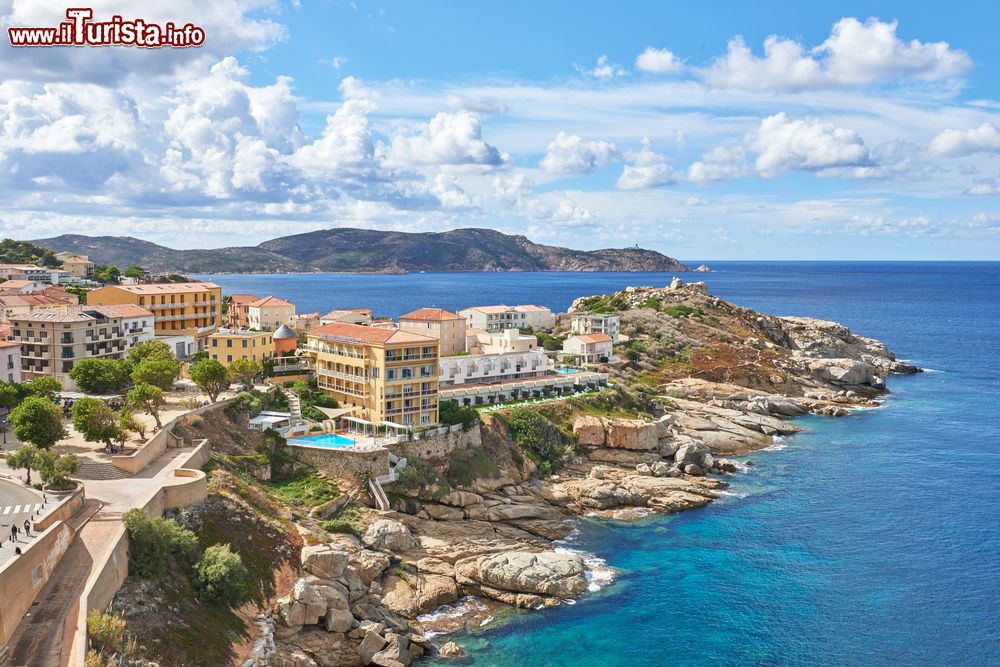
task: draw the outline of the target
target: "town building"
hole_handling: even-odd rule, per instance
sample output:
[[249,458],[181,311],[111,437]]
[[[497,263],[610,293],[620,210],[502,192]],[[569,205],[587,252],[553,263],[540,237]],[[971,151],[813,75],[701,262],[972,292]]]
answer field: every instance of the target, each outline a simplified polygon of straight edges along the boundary
[[613,343],[611,337],[602,333],[569,336],[564,342],[562,349],[563,354],[572,356],[579,364],[590,364],[605,363],[611,360],[613,356]]
[[597,333],[604,334],[610,337],[616,345],[620,339],[620,316],[616,314],[582,313],[576,313],[572,315],[571,328],[573,334],[590,334]]
[[43,283],[52,283],[51,275],[52,269],[45,267],[41,267],[30,264],[0,264],[0,280],[24,280]]
[[443,388],[455,385],[472,384],[494,384],[502,382],[542,376],[551,373],[553,369],[552,362],[542,349],[524,352],[511,352],[499,354],[488,354],[451,357],[441,357],[439,364],[439,386]]
[[94,357],[118,359],[127,355],[129,336],[123,323],[124,318],[113,309],[105,310],[102,306],[86,305],[44,310],[17,316],[11,320],[10,340],[21,344],[21,368],[23,381],[28,381],[40,375],[54,376],[68,391],[76,388],[69,374],[78,360]]
[[130,285],[112,285],[90,291],[87,296],[88,304],[107,305],[134,304],[150,310],[154,313],[155,331],[157,335],[182,334],[195,334],[199,349],[203,349],[207,338],[221,326],[221,287],[211,282],[187,282],[183,283],[165,283]]
[[75,304],[75,300],[71,301],[46,295],[43,291],[27,294],[0,294],[0,320],[9,321],[16,317],[38,311],[64,308]]
[[195,334],[156,334],[154,339],[167,345],[176,358],[181,359],[190,359],[198,350],[198,340]]
[[46,285],[32,280],[20,280],[16,279],[6,281],[0,284],[0,295],[15,294],[28,294],[40,292],[46,289]]
[[291,302],[272,296],[268,296],[253,302],[247,305],[248,328],[263,331],[273,332],[281,326],[288,324],[295,313],[295,306]]
[[210,357],[227,366],[238,359],[250,359],[262,365],[274,356],[274,346],[271,332],[243,330],[220,329],[208,337],[207,351]]
[[21,365],[21,347],[20,343],[12,341],[0,341],[0,378],[7,382],[20,383],[22,380]]
[[294,330],[307,332],[322,325],[320,313],[316,312],[308,313],[296,314],[292,316],[289,326]]
[[95,264],[84,256],[74,256],[63,260],[62,269],[71,276],[84,279],[93,279],[94,270]]
[[359,308],[355,309],[339,309],[331,310],[320,318],[321,325],[336,323],[344,323],[358,325],[366,325],[372,323],[372,310],[365,308]]
[[520,333],[518,329],[507,329],[500,332],[491,333],[481,329],[467,329],[466,338],[467,351],[471,354],[500,354],[512,352],[525,352],[534,350],[539,347],[537,338],[533,335]]
[[444,357],[466,352],[466,324],[465,319],[454,313],[438,308],[421,308],[399,317],[398,325],[400,330],[407,331],[436,338],[440,341],[440,356]]
[[550,330],[555,326],[556,320],[555,315],[548,308],[532,305],[509,306],[505,305],[479,306],[459,310],[458,315],[466,319],[468,327],[472,328],[483,329],[489,332],[495,332],[507,329],[522,329],[530,327],[534,330],[546,331]]
[[108,317],[121,317],[122,327],[126,337],[127,347],[131,348],[138,344],[155,339],[155,323],[153,313],[145,308],[131,304],[100,306],[100,311]]
[[249,321],[248,308],[249,304],[259,300],[258,296],[251,294],[244,294],[233,294],[229,296],[227,313],[226,326],[232,329],[244,329],[249,327]]
[[345,408],[355,408],[351,416],[379,424],[385,422],[414,427],[436,424],[438,420],[438,383],[439,341],[431,337],[395,329],[386,329],[346,323],[330,323],[317,328],[307,334],[306,354],[311,358],[319,388],[334,398]]

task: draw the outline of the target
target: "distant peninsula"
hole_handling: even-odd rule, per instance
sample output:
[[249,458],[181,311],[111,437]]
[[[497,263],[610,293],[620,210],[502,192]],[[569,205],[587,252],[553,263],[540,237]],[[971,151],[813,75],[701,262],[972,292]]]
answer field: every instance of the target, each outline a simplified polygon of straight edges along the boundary
[[334,228],[276,238],[252,247],[177,250],[129,236],[89,236],[70,234],[31,241],[37,245],[87,256],[96,263],[118,266],[139,266],[151,271],[189,273],[291,273],[342,272],[346,273],[479,272],[567,271],[678,272],[691,270],[678,260],[655,251],[636,247],[587,251],[538,244],[521,235],[508,235],[491,229],[467,228],[441,232],[416,233],[348,228]]

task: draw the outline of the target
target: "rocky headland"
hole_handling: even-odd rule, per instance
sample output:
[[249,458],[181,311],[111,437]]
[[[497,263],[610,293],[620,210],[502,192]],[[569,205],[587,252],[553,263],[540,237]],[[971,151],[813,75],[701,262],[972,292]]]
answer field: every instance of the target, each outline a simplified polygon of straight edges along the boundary
[[461,647],[452,641],[437,648],[426,638],[431,634],[480,625],[504,606],[531,609],[556,605],[582,595],[603,575],[599,562],[556,544],[573,530],[572,519],[595,512],[622,518],[636,512],[676,512],[712,503],[738,466],[731,458],[764,448],[801,429],[788,419],[811,413],[841,418],[856,408],[878,406],[887,375],[918,372],[877,341],[857,335],[839,324],[804,318],[776,317],[741,308],[710,295],[703,283],[685,284],[676,279],[669,288],[634,287],[615,294],[578,299],[571,310],[619,311],[626,340],[615,349],[621,360],[608,366],[617,386],[600,394],[483,414],[466,448],[442,459],[412,460],[413,473],[390,490],[393,512],[366,511],[369,524],[360,536],[340,535],[301,550],[302,576],[273,609],[273,635],[266,648],[254,653],[247,664],[310,667],[317,665],[407,665],[420,656],[439,651],[443,657],[461,657]]

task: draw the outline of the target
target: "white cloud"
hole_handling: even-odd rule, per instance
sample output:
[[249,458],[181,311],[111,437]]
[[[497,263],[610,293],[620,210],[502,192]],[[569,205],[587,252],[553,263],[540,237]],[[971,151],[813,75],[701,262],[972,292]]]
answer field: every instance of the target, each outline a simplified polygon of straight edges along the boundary
[[596,140],[584,140],[580,136],[560,131],[554,140],[549,144],[545,155],[539,164],[547,172],[551,174],[586,174],[598,167],[610,164],[621,157],[613,143]]
[[976,128],[967,130],[947,129],[936,135],[928,144],[928,151],[932,156],[941,157],[958,157],[980,152],[1000,152],[1000,131],[993,123],[985,122]]
[[652,142],[647,138],[643,138],[643,150],[626,153],[626,158],[632,164],[626,164],[617,182],[617,188],[631,190],[653,188],[674,183],[677,179],[676,174],[664,156],[655,153],[652,149]]
[[577,65],[574,66],[581,74],[603,80],[607,80],[617,77],[624,76],[626,72],[620,65],[614,63],[610,63],[607,55],[602,55],[598,57],[595,68],[588,68]]
[[991,196],[1000,195],[1000,177],[992,179],[987,179],[978,181],[965,190],[965,194],[976,196]]
[[854,18],[843,18],[834,25],[830,36],[818,47],[810,49],[798,41],[773,35],[765,40],[763,57],[755,55],[740,36],[729,42],[726,53],[700,72],[703,78],[709,85],[754,90],[806,91],[833,87],[861,85],[882,81],[902,80],[939,81],[963,77],[972,67],[971,59],[964,51],[952,49],[947,42],[924,43],[917,40],[903,41],[896,34],[897,22],[883,22],[872,17],[863,23]]
[[726,180],[744,177],[750,173],[750,165],[747,159],[745,150],[740,146],[719,146],[713,148],[705,153],[702,158],[689,166],[687,175],[689,180],[700,183],[719,180]]
[[755,163],[756,172],[765,177],[771,177],[788,170],[820,170],[837,167],[862,165],[868,162],[870,154],[862,139],[855,131],[835,126],[831,123],[814,120],[792,120],[784,113],[779,113],[762,120],[756,132],[750,139],[750,144],[758,153]]
[[682,71],[684,68],[684,64],[674,53],[667,49],[657,49],[653,47],[647,47],[637,58],[635,63],[637,68],[643,71],[654,73],[673,73]]
[[335,56],[328,61],[330,65],[334,70],[339,71],[348,63],[348,57],[339,55]]
[[469,165],[488,167],[500,167],[509,162],[510,156],[483,140],[481,122],[478,115],[470,111],[440,112],[413,134],[401,134],[393,137],[387,159],[392,163],[404,165],[450,165],[454,166]]

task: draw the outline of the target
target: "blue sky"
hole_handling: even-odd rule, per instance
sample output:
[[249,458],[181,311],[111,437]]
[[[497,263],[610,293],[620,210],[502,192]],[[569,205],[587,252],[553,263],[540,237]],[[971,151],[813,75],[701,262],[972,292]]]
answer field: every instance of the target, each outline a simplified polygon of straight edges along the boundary
[[[989,3],[920,3],[416,2],[221,0],[216,2],[109,0],[94,3],[95,14],[200,23],[209,35],[204,48],[173,52],[130,49],[13,49],[2,40],[0,94],[0,229],[5,236],[34,238],[62,233],[127,234],[180,248],[258,243],[275,236],[335,226],[431,231],[478,225],[526,235],[536,241],[582,248],[643,246],[691,259],[1000,259],[1000,67],[994,28],[1000,11]],[[55,25],[64,10],[51,2],[0,1],[2,26]]]

